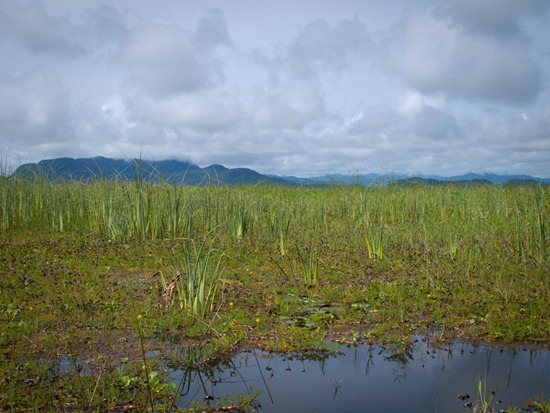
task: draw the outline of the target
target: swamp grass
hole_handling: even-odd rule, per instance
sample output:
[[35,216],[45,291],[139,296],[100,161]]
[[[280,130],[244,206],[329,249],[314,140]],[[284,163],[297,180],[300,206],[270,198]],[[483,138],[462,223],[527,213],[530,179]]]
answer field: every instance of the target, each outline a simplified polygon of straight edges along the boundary
[[[327,341],[407,343],[415,334],[428,333],[442,340],[480,340],[497,343],[550,345],[549,187],[470,187],[366,188],[355,186],[316,188],[261,186],[213,186],[195,187],[134,182],[62,182],[9,178],[0,180],[0,411],[85,409],[92,411],[145,409],[153,403],[173,411],[174,389],[163,385],[163,368],[155,365],[155,356],[191,367],[198,366],[246,345],[281,351],[327,348]],[[162,290],[185,264],[184,245],[207,245],[217,264],[214,300],[205,311],[183,311],[180,305],[167,306]],[[59,372],[59,360],[72,360],[72,368]],[[157,387],[150,388],[153,376]]]

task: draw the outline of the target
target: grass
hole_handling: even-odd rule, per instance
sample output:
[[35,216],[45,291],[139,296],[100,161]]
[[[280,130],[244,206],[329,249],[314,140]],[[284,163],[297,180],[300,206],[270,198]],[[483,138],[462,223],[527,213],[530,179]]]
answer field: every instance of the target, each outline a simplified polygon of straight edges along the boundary
[[[197,366],[245,345],[284,351],[323,348],[327,341],[405,342],[416,333],[431,332],[443,340],[460,339],[505,343],[534,343],[550,347],[550,268],[548,258],[548,187],[520,187],[362,188],[357,186],[320,188],[242,187],[188,187],[140,182],[54,182],[8,178],[0,182],[0,410],[39,410],[60,411],[76,408],[92,411],[146,409],[171,410],[175,402],[152,352]],[[54,372],[61,358],[74,357],[75,367],[63,372]],[[163,295],[172,280],[176,280],[172,304],[167,306]],[[174,349],[187,349],[180,355]],[[88,366],[79,372],[77,365]]]
[[182,251],[183,263],[179,265],[180,269],[175,269],[175,278],[169,285],[161,271],[160,274],[163,293],[169,307],[175,303],[178,308],[187,314],[197,317],[203,317],[214,309],[215,299],[218,289],[218,284],[221,272],[220,265],[222,256],[219,256],[213,269],[210,265],[211,259],[218,251],[211,246],[205,251],[206,237],[198,248],[196,246],[192,240],[185,243]]
[[486,375],[482,378],[478,378],[477,384],[475,401],[470,401],[470,394],[459,394],[457,398],[461,399],[465,408],[473,413],[493,413],[498,412],[519,413],[523,411],[527,411],[535,413],[550,413],[550,401],[545,399],[544,395],[537,395],[533,398],[523,403],[522,408],[515,407],[504,410],[499,405],[503,402],[496,398],[498,388],[487,388],[486,382],[487,378]]
[[299,246],[296,247],[297,255],[302,268],[304,282],[308,285],[312,286],[317,284],[319,275],[319,261],[316,256],[316,252],[314,247],[312,244],[309,248],[309,253],[307,250],[302,251]]

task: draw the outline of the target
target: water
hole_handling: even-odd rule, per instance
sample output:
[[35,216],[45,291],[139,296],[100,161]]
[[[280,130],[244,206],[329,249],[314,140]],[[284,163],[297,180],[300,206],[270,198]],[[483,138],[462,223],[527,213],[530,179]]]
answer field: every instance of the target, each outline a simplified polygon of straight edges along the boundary
[[[185,372],[175,367],[169,377],[177,384],[184,384],[179,407],[188,407],[191,400],[203,400],[206,394],[215,398],[212,403],[227,395],[245,393],[250,389],[261,392],[258,398],[262,412],[401,412],[444,412],[448,413],[469,411],[463,404],[469,400],[475,404],[478,380],[485,384],[484,398],[491,398],[491,387],[497,390],[494,399],[495,411],[515,406],[520,407],[522,403],[542,393],[550,398],[550,352],[546,350],[511,349],[465,344],[456,344],[440,349],[431,348],[428,342],[418,340],[404,352],[396,352],[396,348],[363,345],[355,347],[342,347],[338,356],[317,354],[310,357],[276,355],[258,350],[239,353],[208,371]],[[469,394],[471,398],[462,401],[457,394]]]

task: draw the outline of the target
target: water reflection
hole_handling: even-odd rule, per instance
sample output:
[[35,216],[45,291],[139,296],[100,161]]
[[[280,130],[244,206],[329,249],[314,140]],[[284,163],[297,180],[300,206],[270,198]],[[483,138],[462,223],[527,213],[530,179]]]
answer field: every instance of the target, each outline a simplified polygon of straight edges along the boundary
[[541,393],[550,398],[550,352],[545,350],[511,349],[463,344],[456,344],[442,348],[433,348],[428,342],[420,340],[406,347],[374,346],[343,347],[338,354],[309,354],[277,355],[256,350],[239,353],[210,369],[199,371],[174,367],[170,374],[170,379],[181,386],[180,407],[187,407],[192,400],[216,400],[231,394],[262,391],[258,399],[264,412],[354,412],[358,411],[461,412],[468,411],[468,402],[475,403],[478,380],[485,384],[484,391],[487,398],[495,391],[495,409],[517,406]]

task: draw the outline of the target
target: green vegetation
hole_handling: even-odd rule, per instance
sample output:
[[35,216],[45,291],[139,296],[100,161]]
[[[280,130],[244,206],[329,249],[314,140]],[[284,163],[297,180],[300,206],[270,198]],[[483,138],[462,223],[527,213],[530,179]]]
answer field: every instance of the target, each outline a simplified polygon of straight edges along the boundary
[[497,412],[516,413],[520,413],[524,411],[535,413],[550,413],[550,400],[545,399],[544,395],[537,395],[534,398],[523,403],[522,408],[513,407],[506,410],[501,409],[497,407],[502,402],[496,398],[497,391],[498,389],[493,388],[487,389],[486,380],[486,376],[482,379],[478,377],[475,402],[470,401],[470,396],[467,394],[459,394],[458,398],[462,400],[466,408],[473,413],[493,413]]
[[169,284],[167,284],[164,275],[160,273],[163,292],[168,306],[172,305],[174,290],[176,291],[176,302],[179,308],[189,315],[203,317],[214,309],[215,303],[215,298],[218,288],[218,284],[220,273],[220,269],[221,255],[218,259],[215,268],[210,269],[210,260],[216,250],[211,247],[204,253],[205,239],[198,249],[192,242],[186,242],[183,251],[183,263],[180,270],[175,269],[175,279]]
[[[148,409],[173,411],[177,392],[168,382],[158,355],[194,368],[246,345],[282,351],[326,348],[327,340],[346,342],[407,342],[415,334],[429,333],[443,340],[458,339],[550,345],[549,191],[547,187],[397,187],[365,188],[357,186],[320,188],[256,187],[191,187],[135,182],[54,183],[46,180],[0,179],[0,410],[93,411]],[[61,360],[69,360],[70,368],[59,370]],[[174,349],[188,349],[183,355]],[[253,397],[242,398],[251,404]]]

